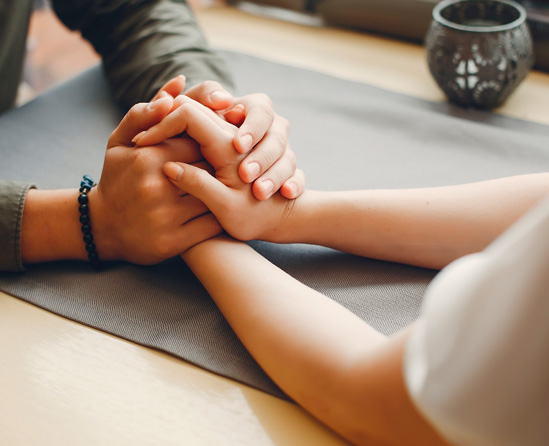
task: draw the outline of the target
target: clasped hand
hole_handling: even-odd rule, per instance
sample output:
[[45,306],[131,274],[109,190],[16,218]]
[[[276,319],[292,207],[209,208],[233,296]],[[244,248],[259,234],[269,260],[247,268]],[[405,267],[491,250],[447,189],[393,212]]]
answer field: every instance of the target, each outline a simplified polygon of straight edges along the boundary
[[[139,135],[134,140],[138,146],[148,146],[161,143],[174,135],[184,133],[195,140],[200,146],[201,153],[213,169],[176,160],[166,163],[163,168],[166,174],[175,185],[185,193],[201,201],[214,214],[221,225],[231,236],[241,240],[263,239],[264,240],[277,241],[277,232],[282,229],[293,208],[295,201],[286,199],[280,194],[273,195],[269,200],[259,201],[254,197],[252,185],[243,182],[238,172],[244,156],[234,151],[233,140],[238,131],[237,127],[223,119],[199,103],[185,96],[178,96],[174,102],[174,111],[168,115],[159,123]],[[304,182],[303,172],[297,169],[294,177],[297,181]],[[210,174],[212,169],[215,177]]]
[[[163,171],[169,172],[170,166],[185,166],[199,180],[203,174],[214,180],[212,166],[220,183],[231,192],[245,190],[246,199],[256,204],[277,201],[290,208],[293,201],[283,197],[293,198],[301,194],[304,184],[303,174],[295,166],[295,156],[287,144],[287,121],[274,114],[269,98],[262,95],[252,95],[234,99],[215,82],[207,82],[188,91],[186,96],[179,94],[184,86],[184,78],[178,77],[167,83],[150,103],[137,104],[127,114],[109,139],[102,176],[97,188],[90,193],[90,212],[94,225],[94,234],[102,260],[121,259],[140,264],[154,264],[179,254],[198,243],[222,232],[221,222],[229,223],[217,204],[188,190],[182,193],[177,184],[168,180]],[[244,220],[224,228],[238,238],[256,238],[255,230],[247,234],[232,229],[249,227]],[[184,123],[194,118],[190,127]],[[208,208],[219,215],[217,220]]]

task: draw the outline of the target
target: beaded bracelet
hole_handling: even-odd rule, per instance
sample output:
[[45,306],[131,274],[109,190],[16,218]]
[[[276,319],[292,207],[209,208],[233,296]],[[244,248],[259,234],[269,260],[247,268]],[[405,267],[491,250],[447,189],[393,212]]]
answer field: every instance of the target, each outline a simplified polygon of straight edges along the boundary
[[82,225],[81,228],[86,250],[88,253],[88,258],[92,265],[98,270],[100,266],[100,263],[93,237],[89,214],[88,198],[87,193],[96,185],[93,180],[89,175],[84,175],[83,179],[80,184],[79,195],[78,199],[80,216],[79,220]]

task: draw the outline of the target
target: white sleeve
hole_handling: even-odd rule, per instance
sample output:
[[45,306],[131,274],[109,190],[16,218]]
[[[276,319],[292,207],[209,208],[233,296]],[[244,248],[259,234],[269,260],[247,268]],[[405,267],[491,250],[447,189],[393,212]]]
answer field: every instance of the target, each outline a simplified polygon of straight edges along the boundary
[[549,445],[549,201],[545,200],[504,234],[483,252],[465,257],[451,264],[438,275],[428,289],[423,308],[423,315],[406,347],[404,371],[407,388],[416,407],[451,444],[507,446]]

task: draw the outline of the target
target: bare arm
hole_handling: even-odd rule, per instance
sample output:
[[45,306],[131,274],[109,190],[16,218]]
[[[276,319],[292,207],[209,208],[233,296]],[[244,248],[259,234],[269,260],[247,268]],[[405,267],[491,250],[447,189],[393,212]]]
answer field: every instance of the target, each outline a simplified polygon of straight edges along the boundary
[[345,192],[307,192],[298,200],[284,230],[279,232],[275,242],[303,242],[323,245],[358,255],[439,269],[458,258],[483,249],[549,192],[549,174],[533,174],[455,186],[418,189],[390,190],[372,190]]
[[149,144],[184,130],[200,144],[205,157],[215,169],[217,180],[205,172],[188,165],[171,163],[165,166],[165,171],[175,185],[204,202],[231,236],[241,240],[259,239],[282,243],[302,242],[322,245],[359,255],[439,269],[461,256],[482,250],[508,227],[549,192],[549,174],[532,174],[454,186],[419,189],[330,192],[307,191],[294,201],[283,200],[279,194],[264,202],[254,200],[250,188],[240,180],[237,172],[239,160],[232,149],[232,141],[236,128],[205,110],[198,104],[188,102],[147,132],[142,141]]
[[[142,264],[153,264],[177,255],[192,245],[222,232],[219,224],[199,200],[189,195],[184,195],[168,181],[161,171],[165,161],[177,159],[191,163],[203,160],[196,143],[188,138],[178,138],[153,147],[134,148],[131,140],[136,134],[156,123],[169,112],[174,102],[167,96],[150,104],[139,104],[133,107],[109,138],[102,175],[98,185],[88,193],[92,231],[99,258],[103,260],[125,260]],[[30,263],[54,260],[87,258],[79,222],[78,184],[71,190],[30,190],[27,194],[21,220],[21,256],[23,263]]]
[[182,257],[205,286],[212,297],[246,347],[270,377],[292,398],[315,416],[351,441],[361,444],[384,444],[431,445],[444,444],[432,429],[417,412],[407,394],[402,371],[403,349],[409,333],[402,333],[387,339],[349,311],[331,300],[295,280],[263,258],[247,245],[221,236],[191,248]]

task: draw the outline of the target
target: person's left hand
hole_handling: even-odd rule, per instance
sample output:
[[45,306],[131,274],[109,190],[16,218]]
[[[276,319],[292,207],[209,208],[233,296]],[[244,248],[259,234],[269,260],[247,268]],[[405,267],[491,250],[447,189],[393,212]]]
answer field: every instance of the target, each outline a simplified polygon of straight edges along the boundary
[[[239,127],[233,139],[234,148],[241,154],[247,154],[239,166],[239,175],[244,182],[253,184],[252,190],[255,197],[260,200],[265,200],[278,191],[287,199],[296,198],[302,194],[305,184],[304,175],[296,170],[296,156],[288,144],[289,124],[286,119],[275,113],[270,98],[263,94],[250,94],[236,99],[218,83],[213,81],[207,81],[187,90],[186,95],[214,111],[231,123]],[[179,76],[165,83],[153,100],[164,94],[168,94],[175,98],[180,95],[185,86],[185,76]]]
[[[241,240],[261,239],[271,241],[278,241],[281,234],[285,232],[285,224],[293,210],[296,200],[289,200],[277,194],[266,200],[260,201],[254,198],[251,185],[243,182],[238,173],[239,165],[243,156],[234,150],[233,141],[238,128],[224,120],[209,109],[185,96],[180,96],[174,100],[180,103],[174,111],[139,136],[139,143],[145,146],[165,141],[167,136],[184,132],[199,144],[201,152],[215,171],[215,178],[208,172],[184,162],[170,162],[164,165],[164,171],[175,185],[201,201],[211,210],[225,230],[232,236]],[[296,170],[296,176],[302,175],[302,171]]]

